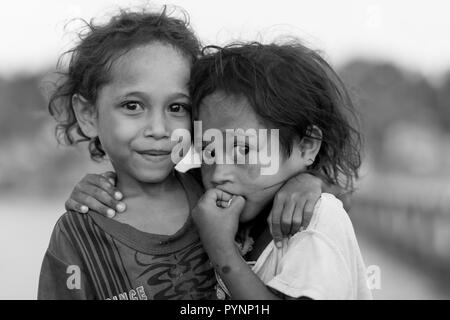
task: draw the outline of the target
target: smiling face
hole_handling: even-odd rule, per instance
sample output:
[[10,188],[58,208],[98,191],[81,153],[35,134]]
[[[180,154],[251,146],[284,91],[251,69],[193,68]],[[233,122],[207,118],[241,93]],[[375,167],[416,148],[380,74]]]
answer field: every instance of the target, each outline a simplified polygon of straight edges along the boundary
[[170,154],[176,142],[170,141],[172,130],[182,128],[190,131],[191,126],[190,111],[190,100],[187,86],[189,81],[191,64],[189,60],[171,46],[155,42],[144,46],[136,48],[128,52],[115,61],[111,67],[111,81],[99,90],[98,97],[95,105],[97,112],[94,118],[86,125],[81,125],[84,132],[91,136],[99,136],[102,146],[113,165],[119,177],[127,176],[141,182],[152,183],[160,182],[166,178],[174,167]]
[[[202,179],[206,188],[216,187],[232,194],[243,196],[246,200],[246,205],[240,217],[240,222],[246,222],[254,219],[268,202],[272,199],[283,183],[291,177],[306,169],[308,159],[306,154],[300,150],[299,145],[294,145],[291,155],[287,157],[278,149],[279,170],[275,173],[270,175],[260,175],[262,166],[259,155],[262,151],[266,152],[267,143],[249,143],[254,139],[248,138],[246,142],[229,139],[227,141],[225,133],[227,129],[241,129],[251,131],[247,129],[268,129],[258,118],[256,114],[245,98],[226,95],[221,92],[215,92],[203,99],[199,108],[199,118],[202,122],[203,130],[216,129],[223,131],[224,151],[225,157],[232,158],[233,152],[245,153],[247,158],[255,157],[258,161],[254,164],[244,163],[246,164],[223,164],[214,163],[210,165],[202,164]],[[272,156],[275,150],[271,150]]]

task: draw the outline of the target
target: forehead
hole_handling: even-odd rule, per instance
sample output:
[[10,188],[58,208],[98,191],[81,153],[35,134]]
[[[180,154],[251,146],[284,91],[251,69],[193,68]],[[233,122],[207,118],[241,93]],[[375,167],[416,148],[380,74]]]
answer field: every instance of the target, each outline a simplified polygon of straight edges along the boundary
[[163,44],[158,42],[154,42],[146,45],[134,48],[122,55],[112,63],[110,71],[112,78],[112,83],[118,87],[118,90],[127,90],[128,87],[139,87],[143,90],[147,89],[160,90],[166,90],[170,88],[182,89],[186,90],[190,75],[191,64],[188,58],[183,55],[171,45]]
[[199,119],[202,123],[204,129],[215,128],[220,130],[231,129],[252,129],[265,128],[261,121],[259,121],[257,115],[246,98],[241,96],[229,95],[221,91],[217,91],[203,98],[199,108]]

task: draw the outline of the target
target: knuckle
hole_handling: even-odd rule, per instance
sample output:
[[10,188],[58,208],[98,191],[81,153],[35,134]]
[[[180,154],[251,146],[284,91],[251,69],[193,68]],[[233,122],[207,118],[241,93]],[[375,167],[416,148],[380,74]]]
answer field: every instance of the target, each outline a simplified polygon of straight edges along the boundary
[[284,201],[286,198],[286,194],[284,192],[280,192],[276,194],[275,199],[279,201]]
[[102,198],[103,194],[103,191],[98,189],[95,189],[93,192],[94,197],[97,199]]
[[104,176],[108,178],[111,177],[115,177],[115,173],[112,171],[107,171],[103,173],[103,177]]
[[110,183],[105,180],[103,181],[102,181],[101,185],[104,190],[108,192],[112,192],[113,189]]
[[100,189],[99,194],[103,199],[111,200],[110,197],[109,193],[103,190],[101,190]]
[[102,173],[99,175],[105,178],[107,178],[109,176],[109,172],[107,171]]
[[300,215],[295,215],[293,219],[293,223],[296,224],[300,224],[303,220],[302,216],[301,215],[299,216]]
[[320,193],[320,191],[318,190],[316,191],[310,191],[306,193],[306,196],[309,198],[314,199],[312,198],[317,198]]
[[290,220],[286,218],[282,218],[281,225],[283,227],[287,227],[291,225],[291,220]]
[[300,198],[300,194],[297,192],[293,192],[295,193],[292,193],[289,197],[290,200],[295,202],[296,201]]
[[279,222],[272,222],[273,229],[276,234],[281,228],[281,223]]

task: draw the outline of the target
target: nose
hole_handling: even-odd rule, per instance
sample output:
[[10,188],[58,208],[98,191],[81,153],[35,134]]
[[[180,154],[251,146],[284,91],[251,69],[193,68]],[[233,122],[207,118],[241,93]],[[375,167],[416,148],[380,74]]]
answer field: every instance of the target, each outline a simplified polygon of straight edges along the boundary
[[211,177],[211,182],[214,187],[216,187],[219,185],[223,185],[229,183],[233,183],[234,179],[233,166],[228,164],[215,164],[213,170]]
[[147,119],[147,124],[144,131],[144,136],[147,137],[151,137],[155,139],[160,139],[167,138],[169,137],[169,133],[167,129],[165,114],[156,110],[153,110],[155,111],[150,113]]

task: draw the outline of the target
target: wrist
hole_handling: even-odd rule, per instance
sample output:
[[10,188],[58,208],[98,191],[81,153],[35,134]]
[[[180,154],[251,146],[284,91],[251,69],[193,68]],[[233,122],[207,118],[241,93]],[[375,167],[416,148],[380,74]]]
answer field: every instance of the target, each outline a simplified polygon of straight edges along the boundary
[[208,247],[206,246],[217,248],[221,250],[226,250],[231,248],[235,246],[234,236],[231,236],[231,234],[226,234],[223,232],[216,232],[208,230],[204,227],[199,227],[198,231],[204,247]]
[[223,243],[220,245],[209,245],[204,247],[211,261],[215,264],[221,265],[221,264],[225,263],[225,264],[237,256],[241,257],[239,250],[236,245],[234,241],[232,243],[230,242]]

